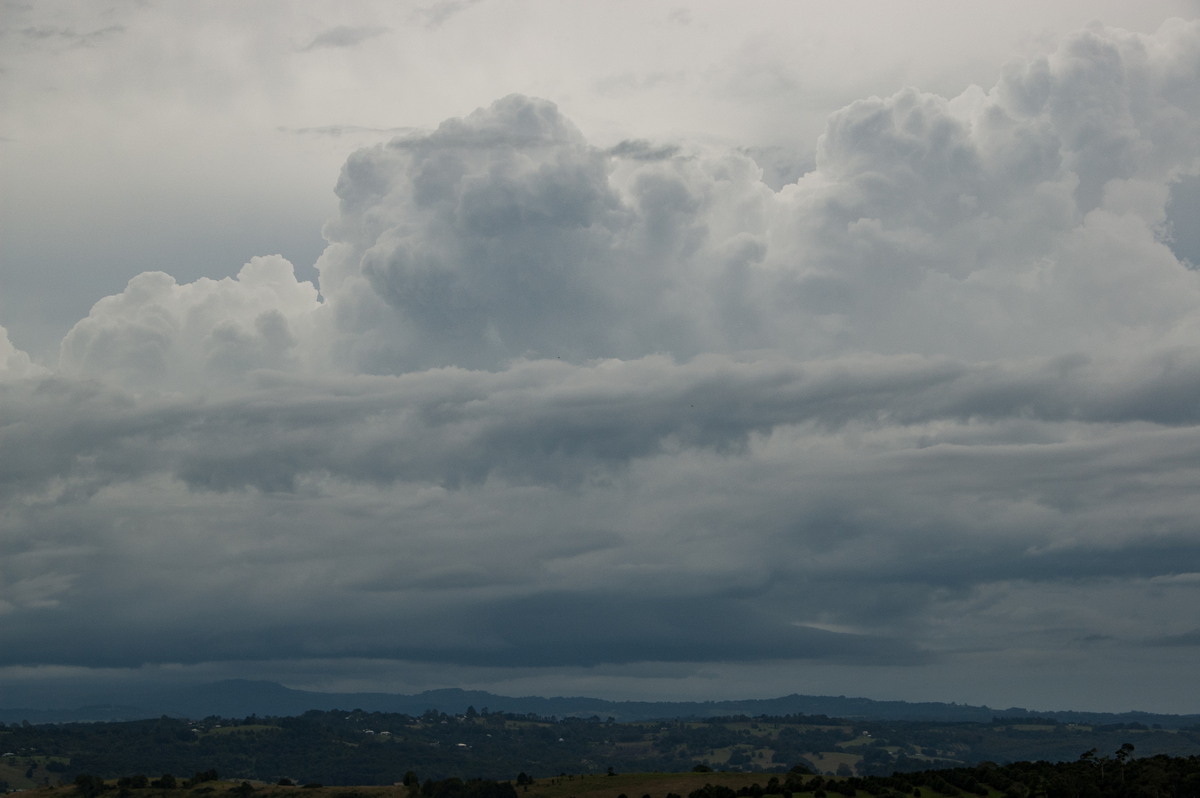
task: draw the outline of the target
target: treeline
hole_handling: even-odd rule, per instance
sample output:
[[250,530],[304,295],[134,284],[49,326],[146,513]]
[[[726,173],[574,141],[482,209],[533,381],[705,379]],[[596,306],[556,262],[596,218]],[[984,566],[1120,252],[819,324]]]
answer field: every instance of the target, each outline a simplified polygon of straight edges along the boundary
[[[1200,756],[1174,757],[1160,755],[1139,759],[1132,758],[1133,746],[1125,745],[1112,758],[1095,756],[1088,751],[1076,763],[1020,762],[1003,765],[985,763],[969,768],[953,768],[892,774],[886,777],[860,777],[828,778],[794,769],[783,780],[773,776],[764,787],[756,783],[738,790],[722,785],[709,785],[688,794],[687,798],[760,798],[777,795],[786,798],[802,794],[820,798],[868,796],[872,798],[1035,798],[1194,798],[1200,794]],[[682,798],[669,793],[665,798]]]

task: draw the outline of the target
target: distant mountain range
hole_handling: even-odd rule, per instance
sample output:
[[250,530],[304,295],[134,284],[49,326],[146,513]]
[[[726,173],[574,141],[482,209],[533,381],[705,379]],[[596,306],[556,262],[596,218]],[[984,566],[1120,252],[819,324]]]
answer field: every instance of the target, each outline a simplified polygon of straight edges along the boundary
[[849,719],[954,722],[987,722],[997,717],[1017,718],[1034,716],[1063,723],[1109,724],[1132,723],[1171,728],[1200,725],[1200,715],[1166,715],[1142,712],[1108,713],[1073,711],[1035,711],[1017,707],[1002,709],[941,702],[880,701],[863,698],[797,695],[768,699],[692,702],[613,701],[583,697],[509,697],[482,691],[439,689],[412,695],[381,693],[326,693],[291,689],[270,681],[230,680],[174,688],[93,690],[7,691],[0,696],[0,722],[56,723],[78,721],[117,721],[167,716],[197,719],[208,717],[295,716],[310,710],[353,710],[419,715],[429,710],[462,715],[468,708],[545,717],[610,717],[618,721],[741,715],[751,716],[818,715]]

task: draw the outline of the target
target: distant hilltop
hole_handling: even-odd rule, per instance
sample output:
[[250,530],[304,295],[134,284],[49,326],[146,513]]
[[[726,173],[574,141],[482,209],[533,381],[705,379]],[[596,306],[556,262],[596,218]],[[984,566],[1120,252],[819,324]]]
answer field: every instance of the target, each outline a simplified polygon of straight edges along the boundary
[[126,688],[89,691],[7,690],[0,698],[0,722],[53,723],[57,722],[130,720],[167,716],[198,719],[207,717],[296,716],[310,710],[353,710],[419,715],[429,710],[463,715],[470,709],[551,717],[597,717],[619,721],[736,716],[824,715],[845,719],[953,722],[989,722],[995,718],[1036,719],[1050,723],[1133,724],[1170,729],[1200,724],[1200,715],[1169,715],[1144,712],[1106,713],[1075,711],[1037,711],[1019,707],[1001,709],[953,703],[886,701],[840,696],[787,695],[780,698],[693,702],[612,701],[585,697],[509,697],[486,692],[448,688],[414,694],[368,693],[329,693],[291,689],[272,681],[228,680],[166,689]]

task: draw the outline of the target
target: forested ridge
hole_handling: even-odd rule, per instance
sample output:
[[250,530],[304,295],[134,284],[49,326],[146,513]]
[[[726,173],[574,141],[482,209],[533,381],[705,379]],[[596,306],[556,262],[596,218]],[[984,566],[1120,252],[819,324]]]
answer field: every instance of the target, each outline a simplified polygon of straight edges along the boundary
[[[813,778],[892,778],[894,774],[953,772],[955,768],[1000,768],[1014,784],[1028,784],[1010,774],[1024,762],[1049,763],[1076,780],[1091,772],[1100,793],[1154,763],[1192,762],[1200,753],[1200,728],[1154,729],[1135,723],[1091,727],[1039,718],[998,718],[991,723],[855,722],[821,716],[740,717],[624,723],[598,718],[550,718],[470,710],[460,716],[431,711],[419,716],[355,711],[310,712],[294,717],[189,720],[168,717],[117,723],[27,724],[0,725],[0,789],[69,785],[80,774],[106,779],[173,774],[181,782],[194,773],[220,773],[222,777],[273,784],[282,779],[331,785],[392,785],[416,771],[423,779],[510,780],[521,774],[540,781],[563,774],[709,772],[763,774],[763,790],[772,774],[778,782],[801,771]],[[1049,789],[1044,785],[1008,797],[1026,798]],[[992,789],[1007,792],[1009,785],[998,777]],[[1073,798],[1094,798],[1085,791],[1061,794]],[[970,783],[958,787],[970,794]]]

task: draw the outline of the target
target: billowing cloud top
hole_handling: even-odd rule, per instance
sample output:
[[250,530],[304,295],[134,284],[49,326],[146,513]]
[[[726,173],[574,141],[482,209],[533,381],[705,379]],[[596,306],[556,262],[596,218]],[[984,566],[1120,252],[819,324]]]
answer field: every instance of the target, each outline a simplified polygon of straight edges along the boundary
[[131,387],[150,385],[191,390],[220,384],[254,369],[296,370],[316,345],[311,339],[314,314],[318,307],[316,287],[296,281],[292,265],[279,256],[253,258],[234,279],[178,285],[170,275],[161,272],[145,273],[133,279],[122,294],[100,300],[86,318],[74,327],[63,342],[59,366],[65,373],[100,378]]
[[0,665],[70,665],[372,659],[520,669],[657,662],[823,662],[942,674],[1006,670],[1019,658],[1048,680],[1098,651],[1149,674],[1168,641],[1195,639],[1196,463],[1200,461],[1200,279],[1171,247],[1180,185],[1200,172],[1200,23],[1168,22],[1152,37],[1098,27],[1065,40],[1051,56],[1010,64],[994,87],[949,99],[912,89],[852,103],[829,119],[812,172],[775,191],[750,156],[676,142],[594,147],[551,102],[514,95],[424,133],[353,153],[338,180],[339,213],[326,226],[318,292],[278,256],[253,258],[234,279],[179,284],[166,273],[142,273],[70,330],[56,370],[41,369],[0,336],[0,480],[4,525],[0,610],[7,628]]

